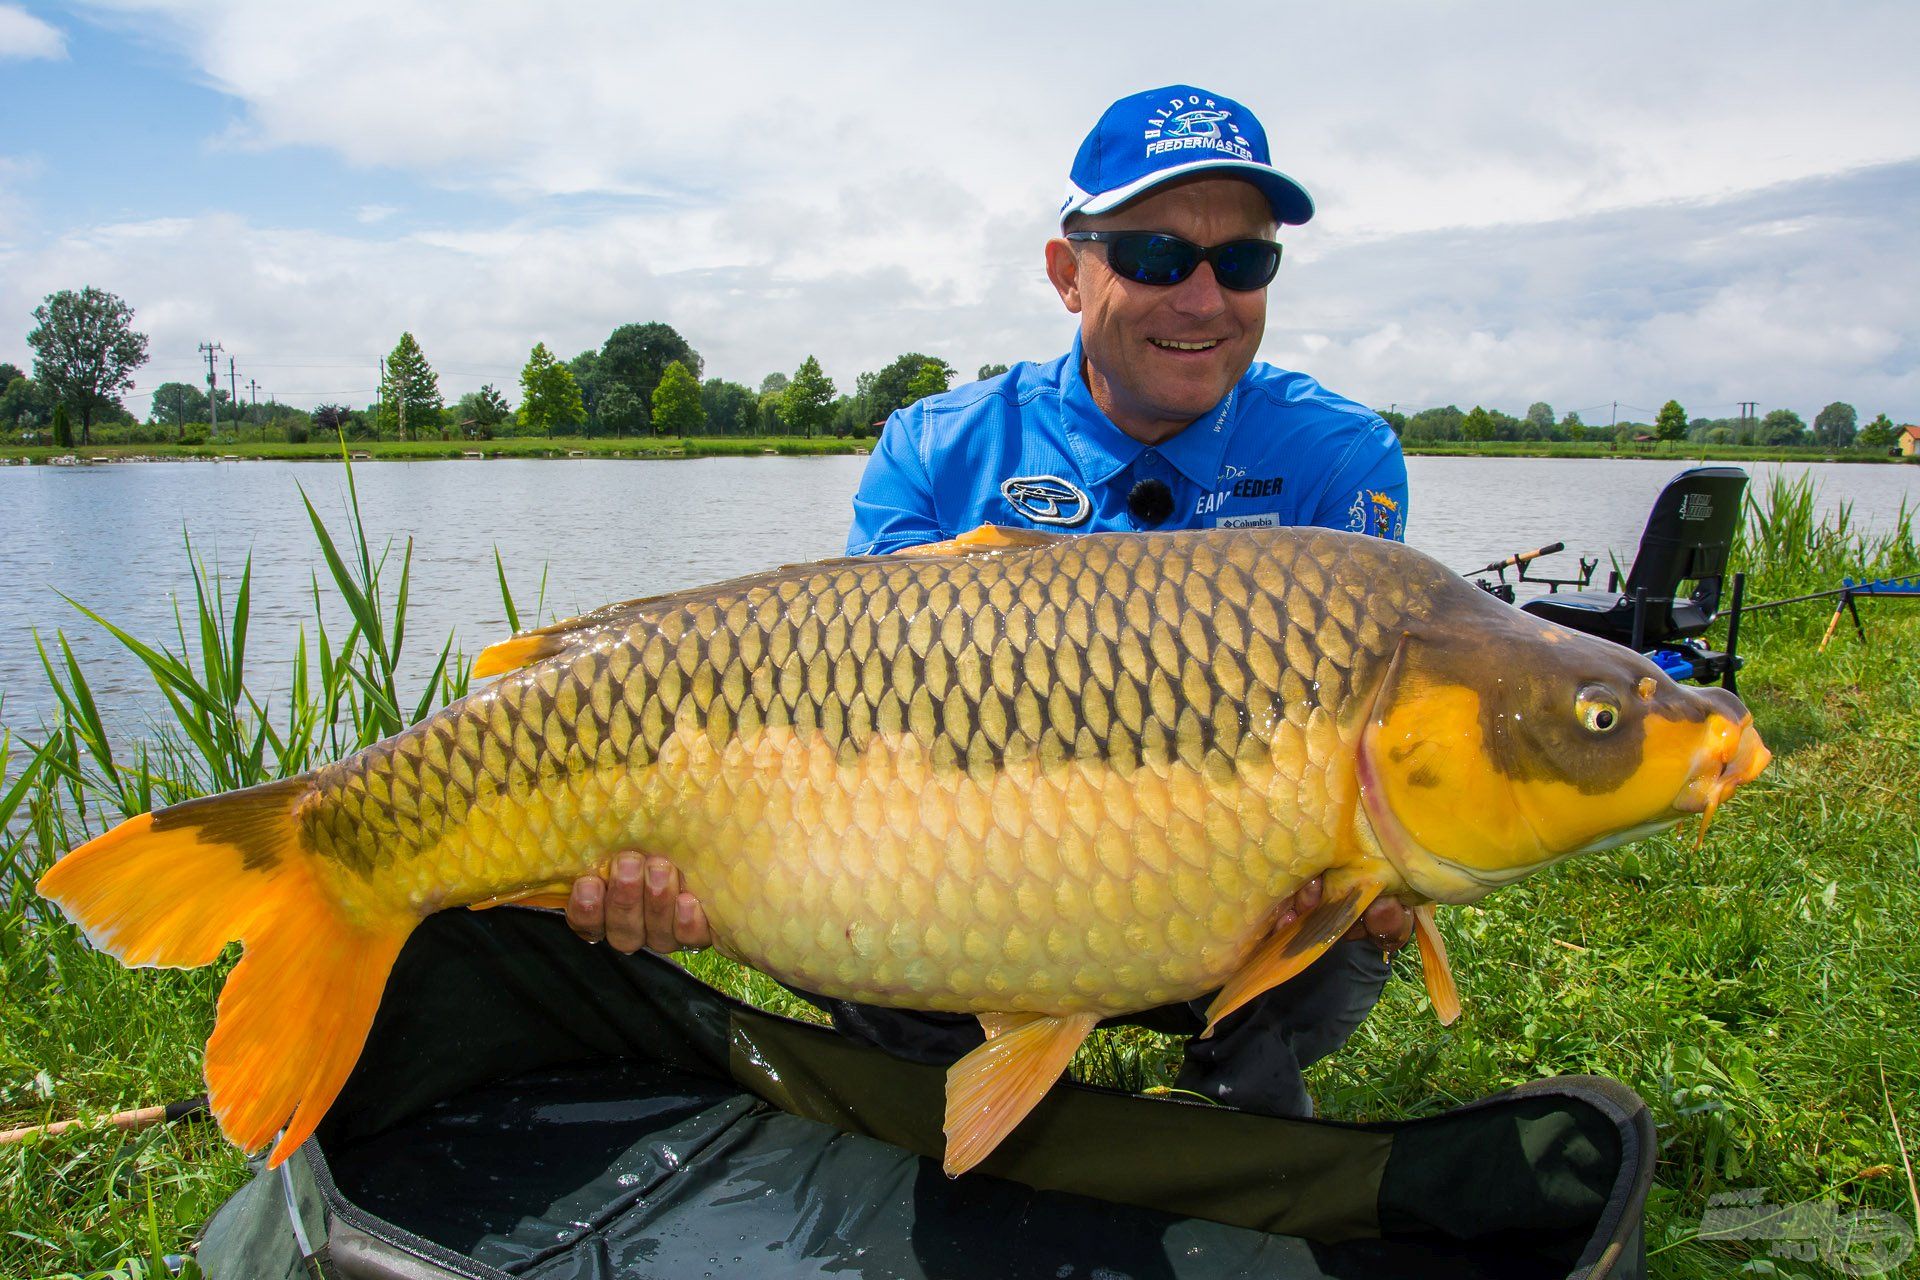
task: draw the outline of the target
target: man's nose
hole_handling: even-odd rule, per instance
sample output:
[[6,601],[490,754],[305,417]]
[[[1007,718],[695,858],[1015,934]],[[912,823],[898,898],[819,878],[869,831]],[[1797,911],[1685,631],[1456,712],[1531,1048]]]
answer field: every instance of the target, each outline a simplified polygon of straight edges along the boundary
[[1210,318],[1225,312],[1227,304],[1224,291],[1218,283],[1211,263],[1203,261],[1187,279],[1172,287],[1171,305],[1180,313],[1197,318]]

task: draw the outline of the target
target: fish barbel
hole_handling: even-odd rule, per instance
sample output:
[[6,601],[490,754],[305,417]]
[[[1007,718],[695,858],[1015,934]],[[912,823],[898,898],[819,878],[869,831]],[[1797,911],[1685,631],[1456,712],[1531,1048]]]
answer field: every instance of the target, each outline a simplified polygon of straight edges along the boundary
[[[1459,1011],[1431,904],[1465,902],[1559,859],[1710,812],[1769,759],[1744,706],[1728,691],[1678,686],[1642,656],[1513,610],[1403,544],[1312,528],[1052,537],[992,527],[913,553],[822,561],[603,609],[493,646],[474,670],[503,677],[388,740],[309,774],[140,815],[67,855],[39,883],[99,946],[131,965],[204,966],[237,938],[245,951],[224,987],[205,1062],[212,1108],[232,1141],[281,1161],[314,1129],[357,1059],[395,955],[421,918],[448,907],[555,901],[617,848],[640,846],[676,862],[723,952],[804,989],[881,1005],[979,1014],[989,1040],[948,1073],[947,1170],[972,1167],[1034,1106],[1099,1019],[1216,992],[1212,1022],[1306,967],[1383,893],[1412,904],[1430,993],[1443,1020]],[[1276,929],[1278,907],[1316,874],[1326,886],[1317,911]]]

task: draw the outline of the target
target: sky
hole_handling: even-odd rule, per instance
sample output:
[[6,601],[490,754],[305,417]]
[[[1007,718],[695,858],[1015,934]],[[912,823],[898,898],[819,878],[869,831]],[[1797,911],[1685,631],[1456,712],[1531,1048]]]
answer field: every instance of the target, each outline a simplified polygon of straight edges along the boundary
[[600,344],[615,325],[661,319],[681,330],[715,375],[753,383],[815,354],[842,389],[908,349],[942,356],[969,376],[982,363],[1056,357],[1074,331],[1041,266],[1073,151],[1108,102],[1141,89],[1186,82],[1240,99],[1265,123],[1277,163],[1316,197],[1315,220],[1289,229],[1261,356],[1379,408],[1483,404],[1517,413],[1538,399],[1594,422],[1649,417],[1669,397],[1697,416],[1732,416],[1741,400],[1811,416],[1835,398],[1904,423],[1920,419],[1920,24],[1920,4],[1900,3],[1498,3],[1136,4],[807,5],[365,0],[108,0],[63,5],[0,0],[0,359],[27,366],[31,311],[48,292],[95,284],[127,299],[152,350],[127,405],[144,417],[159,382],[204,378],[197,345],[217,340],[261,396],[300,405],[372,399],[378,356],[413,331],[452,398],[491,381],[517,400],[517,374],[535,340],[567,356]]

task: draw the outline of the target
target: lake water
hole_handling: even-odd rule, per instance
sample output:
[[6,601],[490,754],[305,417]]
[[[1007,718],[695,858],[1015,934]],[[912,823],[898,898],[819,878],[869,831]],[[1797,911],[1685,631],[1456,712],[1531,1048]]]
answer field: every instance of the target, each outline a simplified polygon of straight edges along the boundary
[[[423,675],[450,629],[470,654],[508,632],[492,559],[497,545],[525,619],[546,569],[548,616],[566,616],[613,600],[668,591],[778,564],[840,554],[863,457],[648,460],[368,462],[353,469],[369,534],[415,544],[408,666]],[[163,706],[139,666],[59,597],[64,592],[150,642],[173,635],[173,593],[191,592],[182,537],[236,581],[249,551],[255,561],[249,681],[260,695],[280,692],[298,626],[311,623],[310,575],[326,573],[300,500],[301,487],[342,537],[347,474],[335,463],[192,463],[0,467],[0,715],[10,727],[31,727],[52,708],[32,636],[64,628],[87,669],[104,714],[124,729]],[[1542,570],[1571,576],[1575,551],[1600,556],[1602,585],[1610,552],[1629,562],[1652,499],[1683,461],[1413,458],[1409,541],[1459,570],[1558,539],[1570,550],[1541,564]],[[1920,507],[1920,466],[1751,464],[1757,484],[1776,471],[1813,473],[1825,508],[1851,501],[1857,521],[1885,527],[1903,503]]]

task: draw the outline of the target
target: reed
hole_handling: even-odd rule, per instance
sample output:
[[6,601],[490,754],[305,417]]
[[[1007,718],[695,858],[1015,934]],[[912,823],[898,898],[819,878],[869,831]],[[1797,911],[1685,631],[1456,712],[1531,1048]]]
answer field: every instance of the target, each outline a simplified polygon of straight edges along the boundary
[[[1470,907],[1442,911],[1468,1014],[1444,1032],[1426,1010],[1416,960],[1403,954],[1380,1005],[1346,1049],[1309,1073],[1323,1115],[1362,1120],[1429,1113],[1543,1074],[1590,1071],[1625,1079],[1655,1106],[1665,1149],[1648,1221],[1658,1275],[1727,1277],[1767,1272],[1766,1245],[1692,1240],[1709,1194],[1763,1185],[1776,1203],[1816,1198],[1910,1214],[1891,1117],[1920,1133],[1920,970],[1911,941],[1920,902],[1920,687],[1912,657],[1920,631],[1911,605],[1868,603],[1869,645],[1844,633],[1825,654],[1815,647],[1829,614],[1818,604],[1759,614],[1743,628],[1744,690],[1779,759],[1696,847],[1690,831],[1573,864]],[[73,606],[138,658],[164,701],[165,719],[132,740],[116,736],[66,635],[57,629],[38,643],[56,714],[29,732],[0,731],[0,1127],[91,1115],[194,1095],[223,965],[199,972],[129,971],[93,952],[74,928],[38,901],[31,885],[53,858],[125,816],[200,794],[295,774],[389,735],[465,693],[468,660],[451,635],[433,649],[425,678],[406,678],[413,548],[368,536],[350,479],[346,509],[332,524],[302,495],[316,550],[311,623],[300,630],[284,689],[257,690],[250,674],[250,563],[231,581],[186,546],[173,635],[158,640],[133,636],[81,601]],[[128,1135],[96,1126],[0,1149],[0,1276],[157,1277],[248,1171],[211,1125],[185,1125]],[[1920,571],[1912,512],[1869,534],[1845,510],[1819,520],[1811,482],[1777,481],[1753,497],[1735,555],[1756,600],[1836,586],[1841,573],[1872,576]],[[1179,1043],[1134,1028],[1096,1034],[1073,1064],[1079,1079],[1133,1089],[1166,1088],[1179,1064]],[[732,993],[795,1016],[818,1016],[771,981],[708,953],[689,961],[694,973]],[[497,554],[495,572],[511,626],[534,625],[543,614],[546,581],[523,616]]]

